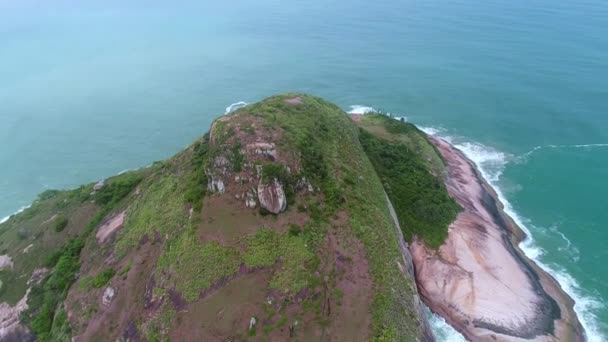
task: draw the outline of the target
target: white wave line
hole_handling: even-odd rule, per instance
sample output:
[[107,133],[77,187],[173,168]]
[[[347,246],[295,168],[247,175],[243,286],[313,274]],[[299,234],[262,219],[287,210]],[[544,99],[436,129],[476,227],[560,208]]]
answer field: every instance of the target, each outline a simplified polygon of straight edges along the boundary
[[234,111],[244,107],[248,105],[248,103],[244,101],[239,101],[229,105],[225,110],[225,114],[228,114]]
[[553,144],[538,146],[533,147],[531,150],[521,155],[520,159],[526,159],[536,152],[542,149],[556,149],[579,148],[603,148],[608,147],[608,143],[593,143],[591,144],[567,144],[557,145]]

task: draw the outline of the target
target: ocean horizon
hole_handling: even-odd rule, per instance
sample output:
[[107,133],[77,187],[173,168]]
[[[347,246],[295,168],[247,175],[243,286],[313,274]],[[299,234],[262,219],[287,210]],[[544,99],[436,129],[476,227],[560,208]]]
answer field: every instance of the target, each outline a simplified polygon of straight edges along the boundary
[[[297,91],[327,98],[348,112],[381,111],[410,121],[427,133],[445,139],[466,153],[497,193],[507,212],[529,236],[520,246],[527,256],[558,280],[563,289],[576,301],[575,309],[591,342],[608,340],[608,268],[604,267],[608,234],[604,195],[608,188],[608,3],[597,0],[554,2],[544,0],[480,3],[467,0],[448,2],[389,1],[385,3],[322,1],[286,3],[263,0],[202,5],[188,0],[172,6],[161,2],[123,4],[119,1],[80,3],[65,1],[41,4],[0,2],[0,164],[0,221],[31,203],[42,190],[71,188],[170,157],[206,131],[213,119],[247,103],[253,103],[273,94]],[[431,319],[439,341],[458,341],[463,339],[436,316]]]

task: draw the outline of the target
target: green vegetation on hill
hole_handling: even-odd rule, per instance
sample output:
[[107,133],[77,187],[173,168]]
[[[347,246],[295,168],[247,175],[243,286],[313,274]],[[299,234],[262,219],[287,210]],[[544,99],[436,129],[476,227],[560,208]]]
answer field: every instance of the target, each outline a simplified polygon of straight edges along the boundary
[[287,233],[280,234],[272,230],[266,228],[262,228],[253,235],[246,239],[246,251],[243,257],[244,264],[249,267],[266,267],[274,264],[279,260],[283,261],[281,267],[272,278],[269,286],[289,294],[294,294],[308,285],[312,282],[311,276],[314,271],[317,264],[315,254],[311,247],[307,245],[303,237]]
[[[130,172],[110,179],[108,184],[100,191],[96,193],[94,198],[99,208],[88,224],[83,225],[80,235],[72,239],[62,247],[51,252],[48,256],[45,263],[38,265],[51,268],[50,272],[39,284],[32,286],[28,299],[28,310],[22,313],[22,320],[28,324],[37,336],[39,341],[62,341],[69,340],[69,333],[70,329],[65,312],[62,307],[64,300],[80,269],[80,254],[87,238],[107,213],[116,208],[119,204],[137,185],[143,177],[137,172]],[[56,207],[62,208],[69,207],[69,200],[83,201],[84,196],[82,196],[83,189],[77,189],[69,192]],[[113,270],[106,270],[93,279],[92,286],[101,288],[114,274]],[[44,192],[42,201],[47,201],[63,194],[62,192]],[[61,215],[56,218],[55,231],[60,232],[64,229],[57,229],[57,224],[67,226],[67,218]],[[41,202],[36,206],[44,206]]]
[[167,272],[171,272],[171,282],[187,301],[191,302],[196,300],[202,291],[209,288],[221,280],[229,277],[237,272],[240,264],[241,264],[239,252],[235,248],[225,247],[214,241],[201,243],[193,231],[188,231],[172,241],[159,260],[159,267]]
[[[372,311],[372,336],[377,341],[415,340],[419,337],[421,324],[413,300],[415,286],[412,279],[404,277],[396,265],[401,259],[396,233],[380,181],[359,142],[359,130],[339,107],[322,99],[306,95],[289,94],[273,97],[238,110],[236,116],[240,111],[265,118],[266,125],[282,128],[290,148],[299,152],[302,159],[303,173],[316,186],[320,187],[324,197],[319,209],[311,208],[311,216],[327,221],[340,208],[346,209],[354,233],[364,244],[374,284]],[[324,239],[326,232],[321,223],[316,223],[305,229],[303,234],[317,244]],[[301,96],[301,104],[291,105],[284,100]]]
[[[378,137],[363,128],[360,133],[360,141],[367,155],[374,166],[395,209],[405,237],[410,242],[415,235],[432,248],[438,248],[447,238],[448,227],[454,220],[460,209],[457,203],[449,196],[441,178],[432,173],[423,155],[414,152],[403,140],[414,141],[414,136],[423,136],[413,125],[388,118],[384,118],[384,126],[389,133],[398,135],[397,139],[386,139],[382,137]],[[426,150],[430,153],[435,153],[428,142],[429,146]],[[405,135],[404,139],[398,139]]]
[[[166,340],[170,332],[182,323],[184,306],[193,312],[228,283],[253,275],[260,281],[261,304],[246,304],[263,312],[257,326],[229,336],[237,340],[249,334],[267,338],[288,326],[293,335],[307,328],[296,324],[305,319],[323,329],[332,323],[332,310],[348,301],[371,320],[370,326],[349,327],[348,313],[341,315],[345,330],[357,330],[377,341],[416,341],[421,335],[422,320],[415,304],[416,287],[412,278],[402,273],[398,236],[385,199],[385,190],[394,205],[406,237],[418,236],[434,248],[439,245],[458,210],[440,181],[445,172],[443,162],[425,136],[414,127],[379,115],[364,116],[359,124],[361,129],[338,107],[317,97],[289,93],[249,105],[214,122],[213,130],[167,161],[154,163],[152,167],[109,178],[103,188],[93,193],[93,183],[70,191],[45,191],[31,207],[0,226],[0,247],[15,260],[15,270],[0,270],[0,300],[16,303],[24,295],[28,277],[37,267],[46,266],[50,272],[30,290],[29,308],[22,316],[41,341],[68,341],[71,327],[81,334],[91,316],[105,310],[98,306],[100,291],[111,283],[118,293],[128,293],[130,298],[118,297],[119,304],[141,309],[139,313],[126,310],[128,321],[108,323],[106,334],[116,337],[127,323],[149,341]],[[283,187],[288,204],[286,213],[264,216],[242,203],[257,191],[259,166],[263,184],[277,178]],[[353,304],[351,289],[338,287],[339,278],[350,266],[365,274],[372,293]],[[124,211],[126,215],[123,226],[109,242],[97,243],[94,232],[102,222]],[[277,155],[252,154],[250,145],[254,140],[273,144]],[[222,179],[227,193],[206,193],[210,177]],[[364,261],[357,265],[346,255],[356,256]],[[271,293],[278,302],[268,305],[267,294]],[[23,250],[33,244],[28,255]]]

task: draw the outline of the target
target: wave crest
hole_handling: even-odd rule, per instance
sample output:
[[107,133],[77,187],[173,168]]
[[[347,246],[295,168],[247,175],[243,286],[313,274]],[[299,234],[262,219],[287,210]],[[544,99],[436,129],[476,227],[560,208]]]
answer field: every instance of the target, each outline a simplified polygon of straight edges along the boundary
[[225,114],[228,114],[239,109],[244,107],[248,105],[248,103],[243,101],[239,101],[231,104],[225,109]]

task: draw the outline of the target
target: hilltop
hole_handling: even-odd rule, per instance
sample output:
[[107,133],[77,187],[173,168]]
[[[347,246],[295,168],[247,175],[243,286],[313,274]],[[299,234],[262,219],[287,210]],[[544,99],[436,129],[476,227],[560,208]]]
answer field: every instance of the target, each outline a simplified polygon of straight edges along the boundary
[[0,302],[1,334],[5,339],[55,341],[117,340],[324,340],[433,341],[418,295],[411,257],[405,241],[417,239],[431,250],[440,247],[448,234],[448,227],[461,209],[449,195],[443,182],[447,173],[443,159],[425,135],[410,124],[377,115],[366,115],[355,122],[338,107],[320,98],[300,94],[284,94],[253,104],[216,119],[208,132],[183,151],[164,161],[71,190],[43,192],[31,207],[0,225]]

